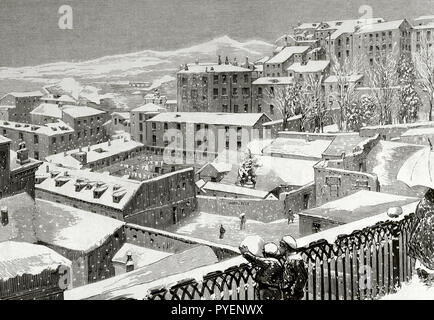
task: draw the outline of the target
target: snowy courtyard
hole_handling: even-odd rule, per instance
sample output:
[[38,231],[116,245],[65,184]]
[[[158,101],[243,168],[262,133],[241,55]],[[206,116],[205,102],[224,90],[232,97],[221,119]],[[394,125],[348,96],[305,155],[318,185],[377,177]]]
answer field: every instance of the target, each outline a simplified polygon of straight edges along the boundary
[[[296,238],[299,238],[298,219],[298,214],[290,225],[286,219],[275,221],[268,223],[247,219],[245,229],[240,231],[240,221],[239,217],[217,215],[201,212],[201,213],[185,219],[168,231],[217,243],[238,247],[241,242],[248,236],[257,235],[264,239],[264,241],[271,241],[278,243],[281,238],[286,235],[291,235]],[[226,231],[223,239],[219,239],[219,233],[220,225],[222,225]]]

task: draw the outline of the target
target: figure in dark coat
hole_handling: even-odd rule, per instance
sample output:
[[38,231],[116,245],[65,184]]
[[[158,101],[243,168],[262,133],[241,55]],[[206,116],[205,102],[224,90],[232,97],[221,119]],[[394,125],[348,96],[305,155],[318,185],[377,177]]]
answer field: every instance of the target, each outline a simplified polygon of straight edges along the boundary
[[278,247],[273,243],[268,243],[264,245],[263,253],[264,257],[260,257],[255,255],[250,252],[247,246],[240,246],[240,251],[245,259],[249,261],[254,266],[259,268],[256,274],[255,280],[257,284],[258,294],[259,300],[281,300],[282,295],[280,287],[281,286],[283,270],[282,265],[278,258]]
[[[409,246],[409,255],[417,260],[426,268],[434,271],[434,190],[430,188],[418,205],[415,212],[415,219],[416,223],[410,233]],[[421,277],[425,278],[429,275],[421,268],[418,272]]]

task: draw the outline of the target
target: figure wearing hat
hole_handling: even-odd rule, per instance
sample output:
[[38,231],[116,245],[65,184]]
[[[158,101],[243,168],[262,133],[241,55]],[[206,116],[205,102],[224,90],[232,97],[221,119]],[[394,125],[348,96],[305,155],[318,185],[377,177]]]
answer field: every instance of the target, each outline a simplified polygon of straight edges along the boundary
[[245,229],[246,219],[245,213],[241,213],[239,217],[240,217],[240,230],[244,230]]
[[281,261],[278,259],[279,249],[277,245],[271,242],[265,244],[263,248],[263,257],[257,256],[250,252],[247,246],[241,245],[239,249],[244,258],[250,262],[255,267],[260,267],[256,274],[255,280],[257,284],[258,294],[259,300],[281,300],[282,294],[280,287],[282,282],[283,269]]
[[303,259],[300,254],[297,253],[297,244],[295,239],[291,236],[286,236],[281,239],[279,251],[280,251],[281,255],[280,259],[283,266],[282,292],[284,300],[301,300],[304,295],[304,289],[308,278],[307,271]]

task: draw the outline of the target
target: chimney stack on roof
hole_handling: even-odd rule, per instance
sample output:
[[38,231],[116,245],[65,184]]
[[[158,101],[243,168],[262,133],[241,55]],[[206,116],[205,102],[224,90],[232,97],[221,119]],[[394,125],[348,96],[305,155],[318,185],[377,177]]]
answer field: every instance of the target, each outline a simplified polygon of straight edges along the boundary
[[49,173],[50,172],[50,168],[48,164],[46,167],[46,173]]
[[225,65],[229,65],[229,60],[228,56],[226,56],[225,61]]
[[185,64],[184,69],[186,71],[190,70],[189,69],[187,64]]
[[222,64],[221,55],[218,55],[218,65],[221,65]]
[[8,225],[9,221],[8,212],[8,208],[6,207],[2,207],[1,210],[1,222],[2,226],[4,226]]
[[126,272],[130,272],[134,270],[134,262],[132,258],[132,254],[131,252],[127,252],[126,270]]
[[108,142],[108,146],[111,146],[111,139],[109,139]]
[[30,162],[29,156],[29,152],[24,141],[19,143],[19,148],[17,152],[17,160],[16,160],[18,164],[23,165],[29,162]]
[[199,65],[199,61],[198,57],[195,61],[195,64],[198,65]]
[[238,62],[236,57],[235,56],[233,63],[234,66],[238,66]]

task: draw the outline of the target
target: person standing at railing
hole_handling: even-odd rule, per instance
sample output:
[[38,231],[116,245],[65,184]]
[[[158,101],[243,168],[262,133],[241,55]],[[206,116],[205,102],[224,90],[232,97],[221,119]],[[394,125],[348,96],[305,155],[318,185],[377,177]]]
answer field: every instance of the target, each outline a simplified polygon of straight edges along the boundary
[[248,261],[255,267],[260,267],[256,274],[255,280],[257,284],[258,294],[259,300],[281,300],[282,296],[281,287],[283,272],[283,267],[281,262],[278,258],[279,253],[279,249],[277,245],[271,242],[264,245],[263,250],[263,257],[257,256],[250,252],[247,246],[241,245],[239,249],[244,258]]
[[279,251],[281,255],[280,259],[283,266],[283,277],[281,286],[283,298],[283,300],[301,300],[304,296],[304,289],[308,279],[307,269],[306,268],[303,259],[300,254],[297,253],[297,244],[295,239],[291,236],[286,236],[281,239]]

